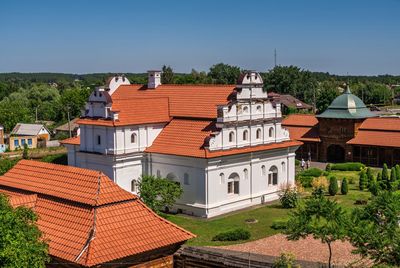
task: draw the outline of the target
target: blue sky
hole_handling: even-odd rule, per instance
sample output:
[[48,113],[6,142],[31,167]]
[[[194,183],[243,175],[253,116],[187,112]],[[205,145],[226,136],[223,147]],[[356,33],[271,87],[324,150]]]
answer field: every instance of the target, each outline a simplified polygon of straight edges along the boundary
[[272,68],[274,63],[274,51],[276,47],[278,64],[285,65],[296,65],[306,69],[341,74],[400,74],[400,0],[337,0],[333,1],[323,0],[263,0],[244,1],[226,0],[156,0],[146,1],[124,0],[64,0],[40,1],[1,0],[0,5],[0,72],[37,72],[42,71],[80,73],[105,72],[144,72],[149,69],[159,68],[164,64],[171,65],[176,72],[189,72],[193,67],[197,70],[208,70],[211,65],[221,62],[237,65],[243,68],[264,71]]

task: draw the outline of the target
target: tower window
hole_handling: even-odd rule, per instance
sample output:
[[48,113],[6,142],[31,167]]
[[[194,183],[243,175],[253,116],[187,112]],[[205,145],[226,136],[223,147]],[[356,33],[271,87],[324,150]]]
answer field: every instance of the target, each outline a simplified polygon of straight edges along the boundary
[[270,127],[269,132],[269,137],[273,137],[274,135],[274,128],[272,127]]
[[246,130],[244,130],[243,135],[243,140],[246,141],[248,140],[248,131]]
[[137,136],[134,132],[131,136],[131,143],[136,143],[137,137]]
[[261,129],[257,129],[256,134],[256,139],[261,139]]
[[234,142],[234,138],[235,134],[232,130],[229,134],[229,142]]

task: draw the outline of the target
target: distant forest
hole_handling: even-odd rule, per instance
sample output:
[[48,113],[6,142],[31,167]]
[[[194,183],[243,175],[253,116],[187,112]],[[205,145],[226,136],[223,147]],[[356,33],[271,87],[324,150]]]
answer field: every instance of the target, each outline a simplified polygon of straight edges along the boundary
[[[74,74],[56,73],[0,73],[0,123],[8,133],[19,122],[51,121],[55,122],[50,128],[66,123],[68,112],[72,118],[79,116],[91,92],[95,87],[104,85],[108,78],[115,75],[114,73]],[[264,86],[268,93],[272,91],[283,94],[290,94],[305,102],[315,106],[318,112],[324,111],[332,100],[341,93],[344,83],[349,83],[353,93],[359,96],[367,105],[391,105],[394,96],[400,94],[400,76],[385,75],[373,76],[342,76],[319,72],[311,72],[295,66],[277,66],[274,68],[261,74],[264,80]],[[220,63],[212,66],[208,72],[193,70],[189,73],[175,73],[170,66],[163,66],[162,83],[167,84],[236,84],[238,78],[243,69],[237,66]],[[147,84],[147,73],[124,73],[131,83],[142,84]]]

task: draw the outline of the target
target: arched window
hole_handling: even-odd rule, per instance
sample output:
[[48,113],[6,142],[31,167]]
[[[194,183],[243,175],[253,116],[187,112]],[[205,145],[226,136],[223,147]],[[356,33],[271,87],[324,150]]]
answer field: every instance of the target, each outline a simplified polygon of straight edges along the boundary
[[261,129],[257,129],[256,132],[256,139],[261,139]]
[[243,173],[244,171],[244,177],[247,181],[248,177],[248,169],[244,169]]
[[263,166],[262,164],[261,169],[262,176],[265,176],[266,174],[266,169],[264,164]]
[[227,189],[228,193],[229,194],[239,194],[239,175],[237,173],[233,173],[229,176],[228,181]]
[[232,130],[229,134],[229,142],[234,142],[235,138],[235,134]]
[[259,113],[261,113],[262,107],[261,109],[261,105],[259,105],[256,107],[256,111]]
[[272,166],[269,170],[268,179],[268,185],[277,185],[278,183],[278,168],[276,166]]
[[136,143],[137,141],[137,137],[136,133],[133,133],[131,136],[131,143]]
[[243,112],[246,113],[248,112],[248,107],[246,106],[243,107]]
[[186,173],[184,173],[184,185],[189,185],[190,184],[189,181],[189,175]]
[[273,137],[274,135],[274,129],[275,128],[271,127],[269,129],[269,137]]
[[224,184],[225,180],[225,176],[224,173],[220,173],[220,184]]
[[248,140],[248,130],[244,130],[243,133],[243,140],[246,141]]
[[137,188],[138,184],[136,179],[133,179],[131,182],[131,192],[137,192],[138,189]]

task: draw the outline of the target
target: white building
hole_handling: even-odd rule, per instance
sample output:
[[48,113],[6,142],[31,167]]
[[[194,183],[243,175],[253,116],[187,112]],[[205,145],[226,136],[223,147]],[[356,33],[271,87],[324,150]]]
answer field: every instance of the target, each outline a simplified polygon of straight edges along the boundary
[[178,182],[182,185],[184,193],[174,209],[190,214],[205,217],[211,217],[278,198],[280,186],[294,183],[295,169],[295,151],[301,143],[290,139],[288,131],[282,128],[281,123],[282,117],[279,103],[275,107],[267,100],[267,92],[263,91],[263,80],[257,72],[245,72],[239,79],[238,85],[161,85],[161,71],[150,71],[148,85],[130,85],[126,78],[113,79],[113,89],[97,89],[90,95],[85,114],[78,122],[81,129],[80,137],[65,140],[64,143],[68,149],[68,160],[70,165],[102,171],[124,189],[135,193],[137,189],[137,181],[143,173],[164,177]]

